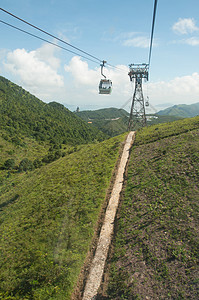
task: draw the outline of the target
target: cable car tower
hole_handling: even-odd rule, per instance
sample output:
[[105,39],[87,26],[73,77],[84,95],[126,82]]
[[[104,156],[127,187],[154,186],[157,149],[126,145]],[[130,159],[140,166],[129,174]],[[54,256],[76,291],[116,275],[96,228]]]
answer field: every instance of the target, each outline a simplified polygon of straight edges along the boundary
[[144,78],[147,82],[148,80],[148,64],[130,64],[129,66],[130,70],[128,74],[130,78],[130,81],[133,81],[135,78],[135,87],[133,96],[131,109],[129,118],[128,131],[130,131],[133,127],[133,129],[146,126],[146,122],[145,107],[144,98],[142,88],[142,81]]
[[129,120],[128,128],[129,132],[132,128],[136,129],[140,127],[144,127],[146,124],[145,106],[149,106],[149,104],[148,97],[145,103],[142,88],[142,80],[144,79],[148,82],[150,64],[151,58],[153,40],[155,21],[156,16],[157,4],[158,0],[154,0],[154,5],[153,16],[151,34],[150,44],[149,51],[149,55],[148,64],[142,63],[144,64],[130,64],[129,66],[130,70],[128,74],[132,82],[134,78],[135,80],[135,88],[133,96],[132,103]]

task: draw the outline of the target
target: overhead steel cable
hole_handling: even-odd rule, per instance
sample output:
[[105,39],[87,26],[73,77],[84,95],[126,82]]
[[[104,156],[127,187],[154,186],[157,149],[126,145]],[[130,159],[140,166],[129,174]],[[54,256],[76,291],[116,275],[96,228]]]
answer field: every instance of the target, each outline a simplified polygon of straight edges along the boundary
[[[98,64],[100,63],[96,61],[73,51],[64,47],[61,46],[57,44],[45,39],[34,34],[20,28],[4,21],[2,20],[0,20],[0,22],[8,26],[24,33],[38,39],[48,43],[59,48],[64,50],[81,57],[94,63]],[[122,71],[126,73],[126,71],[122,69],[107,63],[107,65],[111,68],[118,69],[116,70]]]
[[[35,35],[28,32],[15,26],[10,24],[3,21],[0,21],[3,23],[9,26],[28,34],[33,36],[39,39],[49,43],[58,47],[74,54],[77,55],[81,56],[81,57],[96,63],[98,64],[103,62],[104,61],[92,55],[69,43],[61,39],[42,29],[28,22],[21,18],[2,8],[0,8],[2,11],[21,21],[26,24],[38,30],[63,43],[87,55],[96,60],[96,61],[93,60],[70,50],[63,47],[56,45],[58,44],[53,43]],[[122,69],[107,63],[107,66],[121,71],[126,73],[126,71]],[[98,62],[98,63],[96,62],[97,60]]]
[[79,51],[80,52],[84,53],[86,55],[91,57],[96,60],[100,62],[104,61],[92,55],[87,52],[86,52],[75,46],[74,46],[71,44],[63,40],[48,32],[32,24],[17,16],[2,8],[0,8],[0,10],[1,10],[6,13],[13,17],[30,26],[51,37],[71,47]]
[[57,44],[40,37],[36,35],[22,29],[6,22],[2,20],[0,20],[0,22],[19,31],[20,31],[29,35],[43,41],[55,46],[69,52],[82,57],[82,58],[86,58],[84,59],[89,60],[97,64],[98,64],[98,62],[91,59],[75,52],[59,45]]
[[158,0],[155,0],[154,5],[153,15],[152,26],[151,32],[150,47],[149,53],[148,64],[148,68],[150,68],[151,57],[152,49],[153,41],[154,29],[156,16],[157,4]]
[[119,70],[123,72],[125,72],[126,75],[126,70],[120,68],[112,65],[108,63],[107,62],[107,66],[108,66],[115,69]]

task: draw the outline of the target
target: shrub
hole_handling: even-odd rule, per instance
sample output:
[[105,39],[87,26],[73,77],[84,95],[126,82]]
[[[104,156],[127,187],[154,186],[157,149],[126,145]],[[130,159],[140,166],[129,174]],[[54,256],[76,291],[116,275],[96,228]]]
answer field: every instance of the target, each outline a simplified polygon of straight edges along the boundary
[[3,168],[7,170],[10,170],[14,168],[15,164],[15,160],[13,159],[7,159],[4,163],[4,164]]
[[33,170],[34,166],[32,162],[33,161],[31,161],[27,158],[24,159],[20,162],[18,170],[20,171],[18,172],[26,171],[31,170],[29,171]]

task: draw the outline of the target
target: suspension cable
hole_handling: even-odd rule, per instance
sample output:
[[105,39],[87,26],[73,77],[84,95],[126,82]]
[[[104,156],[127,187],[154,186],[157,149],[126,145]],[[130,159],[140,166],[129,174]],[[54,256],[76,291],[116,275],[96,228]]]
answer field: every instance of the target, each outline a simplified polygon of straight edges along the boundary
[[[77,47],[76,47],[69,43],[61,39],[42,29],[30,23],[6,10],[2,8],[0,8],[0,10],[1,10],[6,13],[17,19],[26,24],[44,33],[65,44],[87,55],[96,60],[95,61],[84,56],[65,48],[58,45],[42,38],[28,32],[15,26],[10,24],[3,21],[0,21],[3,23],[20,31],[37,38],[46,42],[53,45],[72,53],[76,55],[82,56],[81,57],[96,63],[98,64],[104,61],[84,51]],[[118,70],[126,73],[127,72],[123,69],[117,67],[108,63],[107,62],[107,66]],[[98,61],[98,63],[97,63],[96,61]]]
[[155,21],[156,15],[157,5],[157,1],[159,0],[155,0],[154,3],[153,19],[152,22],[151,36],[150,45],[149,55],[148,64],[148,68],[150,67],[151,57],[152,49],[153,39],[154,31]]
[[120,71],[125,73],[126,75],[126,70],[120,68],[115,66],[108,63],[107,62],[107,66],[112,67],[110,68],[116,69]]
[[[9,26],[27,34],[34,37],[53,45],[69,52],[91,61],[97,63],[97,64],[102,62],[104,61],[75,46],[65,41],[46,31],[28,22],[21,18],[2,8],[0,8],[0,10],[1,10],[7,14],[32,27],[49,36],[73,48],[92,58],[92,59],[89,58],[79,54],[75,52],[65,48],[47,40],[40,37],[29,32],[12,25],[1,20],[0,21],[1,22]],[[151,34],[150,47],[149,53],[148,68],[150,67],[151,56],[152,50],[153,39],[155,22],[156,13],[157,5],[157,0],[155,0],[154,4],[154,8],[152,26]],[[127,72],[123,69],[119,68],[108,63],[107,62],[107,66],[121,71],[126,73]]]
[[59,45],[58,45],[55,43],[49,41],[36,35],[22,29],[6,22],[2,20],[0,20],[0,22],[17,30],[27,34],[38,39],[48,43],[52,45],[62,49],[69,52],[86,59],[87,60],[89,60],[97,64],[99,63],[89,58],[75,52]]
[[0,10],[1,10],[6,13],[17,19],[26,24],[42,32],[43,33],[47,34],[48,36],[52,37],[57,40],[65,44],[66,44],[71,47],[89,56],[100,62],[102,62],[102,60],[90,54],[89,53],[82,50],[80,48],[76,47],[69,43],[61,39],[46,31],[30,23],[19,17],[18,17],[15,15],[2,8],[0,8]]

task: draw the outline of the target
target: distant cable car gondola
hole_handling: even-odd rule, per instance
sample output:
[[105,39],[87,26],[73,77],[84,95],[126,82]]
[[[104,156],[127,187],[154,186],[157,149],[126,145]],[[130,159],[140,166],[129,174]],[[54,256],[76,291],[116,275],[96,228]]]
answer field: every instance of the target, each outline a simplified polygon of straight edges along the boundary
[[103,61],[103,63],[101,65],[101,74],[105,79],[101,79],[99,85],[99,94],[110,94],[112,90],[112,84],[111,80],[107,79],[106,78],[106,77],[103,73],[103,69],[104,65],[106,62],[107,61]]
[[145,106],[148,107],[149,105],[149,98],[147,96],[147,99],[145,103]]

